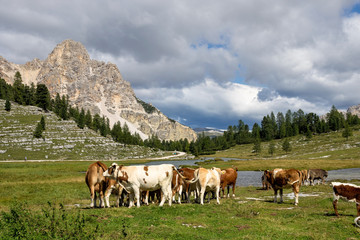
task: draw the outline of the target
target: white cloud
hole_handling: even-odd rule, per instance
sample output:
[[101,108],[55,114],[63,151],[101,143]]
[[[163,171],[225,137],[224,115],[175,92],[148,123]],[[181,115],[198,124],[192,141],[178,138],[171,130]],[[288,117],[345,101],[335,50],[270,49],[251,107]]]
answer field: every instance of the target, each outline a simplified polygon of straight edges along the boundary
[[212,79],[206,79],[205,81],[190,87],[172,89],[166,88],[157,88],[135,89],[137,96],[150,102],[165,112],[172,114],[184,124],[185,122],[178,118],[175,112],[177,109],[179,116],[184,108],[189,112],[203,116],[210,116],[215,119],[228,119],[232,121],[228,125],[236,123],[240,119],[253,120],[258,120],[272,111],[275,113],[280,112],[284,113],[289,109],[296,112],[299,108],[306,112],[315,112],[323,115],[328,109],[324,110],[324,106],[318,106],[305,100],[294,97],[290,98],[277,96],[268,100],[260,100],[257,95],[264,89],[257,87],[253,87],[242,84],[229,82],[221,85]]

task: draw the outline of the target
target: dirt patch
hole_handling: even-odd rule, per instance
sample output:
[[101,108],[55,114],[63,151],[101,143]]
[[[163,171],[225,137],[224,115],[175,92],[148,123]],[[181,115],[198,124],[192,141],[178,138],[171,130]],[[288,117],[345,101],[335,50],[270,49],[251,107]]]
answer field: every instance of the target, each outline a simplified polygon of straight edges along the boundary
[[247,229],[250,229],[250,226],[248,225],[238,225],[236,226],[235,226],[239,231]]

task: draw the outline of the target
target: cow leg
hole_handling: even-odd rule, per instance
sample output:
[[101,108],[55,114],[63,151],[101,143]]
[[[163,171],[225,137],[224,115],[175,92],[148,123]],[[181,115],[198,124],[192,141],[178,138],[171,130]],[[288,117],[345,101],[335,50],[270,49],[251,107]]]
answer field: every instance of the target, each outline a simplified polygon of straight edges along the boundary
[[90,207],[92,208],[96,207],[96,195],[94,190],[94,186],[91,186],[90,188],[90,192],[91,202]]
[[335,213],[336,216],[339,216],[338,212],[337,207],[338,200],[337,199],[333,201],[333,206]]
[[104,198],[104,188],[103,183],[104,185],[103,181],[100,185],[99,190],[99,195],[100,199],[99,206],[100,208],[104,208],[105,206],[104,201],[105,203]]
[[295,198],[295,205],[298,205],[298,196],[300,187],[300,183],[296,183],[294,184],[293,185],[293,190]]
[[274,187],[274,203],[277,203],[277,193],[278,189],[275,189]]
[[204,203],[204,197],[205,191],[201,190],[200,193],[200,204],[203,205]]
[[356,202],[357,212],[357,216],[360,216],[360,203],[358,202]]
[[235,191],[236,183],[234,181],[232,189],[233,195],[231,196],[235,197]]
[[105,207],[109,207],[110,209],[110,206],[109,199],[112,192],[113,188],[108,188],[107,190],[106,188],[105,195]]
[[144,203],[147,205],[149,205],[149,191],[146,191],[145,196]]
[[313,186],[314,184],[314,179],[309,178],[311,179],[309,179],[310,183],[310,186]]
[[221,186],[222,196],[224,199],[225,197],[225,188],[226,186],[224,182]]
[[168,203],[170,207],[172,204],[172,196],[171,183],[170,183],[167,189],[167,193]]
[[133,207],[134,205],[134,199],[135,195],[134,192],[130,192],[129,195],[129,208]]
[[205,191],[205,188],[201,188],[200,191],[200,204],[202,205],[205,203],[203,203]]
[[134,189],[134,194],[137,202],[136,205],[139,209],[140,206],[140,198],[141,196],[140,189]]
[[283,190],[281,187],[280,192],[280,203],[283,203]]
[[333,193],[333,206],[335,213],[336,216],[339,216],[337,208],[337,204],[340,197],[341,196],[336,195],[338,194]]
[[181,204],[181,199],[183,187],[182,185],[179,186],[178,197],[178,203]]
[[220,187],[218,187],[220,186],[216,187],[216,196],[217,204],[220,204],[219,197]]

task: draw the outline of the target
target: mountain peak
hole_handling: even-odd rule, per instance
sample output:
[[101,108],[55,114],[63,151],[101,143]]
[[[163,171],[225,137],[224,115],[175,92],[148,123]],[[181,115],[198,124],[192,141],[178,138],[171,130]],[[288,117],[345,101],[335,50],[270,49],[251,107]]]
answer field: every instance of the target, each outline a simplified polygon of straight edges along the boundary
[[54,64],[61,65],[65,62],[71,62],[75,60],[83,62],[86,62],[90,60],[89,54],[83,44],[70,39],[67,39],[62,42],[56,46],[52,52],[49,55],[46,61]]

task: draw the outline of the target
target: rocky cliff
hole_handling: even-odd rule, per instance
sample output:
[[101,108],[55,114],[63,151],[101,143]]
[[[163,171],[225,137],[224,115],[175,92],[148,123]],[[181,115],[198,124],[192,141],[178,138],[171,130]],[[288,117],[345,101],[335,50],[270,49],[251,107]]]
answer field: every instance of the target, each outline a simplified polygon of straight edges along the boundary
[[123,124],[127,124],[129,128],[132,132],[138,132],[143,139],[155,134],[162,140],[178,140],[187,138],[189,141],[196,140],[196,133],[190,128],[168,118],[157,109],[151,105],[147,104],[136,98],[135,94],[129,83],[123,79],[120,72],[115,64],[98,61],[90,59],[88,52],[81,43],[70,40],[66,40],[56,46],[45,61],[37,59],[22,65],[11,63],[0,56],[0,76],[11,84],[16,71],[20,71],[24,84],[38,83],[42,83],[47,86],[52,96],[55,97],[57,92],[61,95],[68,95],[71,104],[80,108],[89,109],[92,114],[99,114],[108,117],[111,125],[119,121]]

